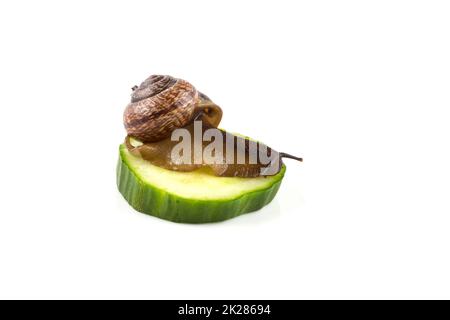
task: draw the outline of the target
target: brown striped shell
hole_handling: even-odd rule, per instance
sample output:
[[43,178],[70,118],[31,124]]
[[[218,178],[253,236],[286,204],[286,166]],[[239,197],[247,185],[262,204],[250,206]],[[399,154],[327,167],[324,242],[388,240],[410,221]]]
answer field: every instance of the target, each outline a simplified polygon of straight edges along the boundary
[[195,87],[185,80],[174,78],[170,76],[153,75],[148,78],[138,87],[133,88],[131,102],[126,108],[124,114],[124,124],[128,134],[144,142],[154,142],[162,140],[170,136],[174,129],[183,127],[191,121],[196,107],[199,101],[199,94]]

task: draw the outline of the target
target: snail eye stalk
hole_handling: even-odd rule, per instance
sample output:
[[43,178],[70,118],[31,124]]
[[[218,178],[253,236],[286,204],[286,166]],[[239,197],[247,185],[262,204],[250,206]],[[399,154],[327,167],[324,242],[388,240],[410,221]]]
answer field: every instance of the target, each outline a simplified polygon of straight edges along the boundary
[[279,154],[281,158],[287,158],[296,160],[300,162],[303,162],[303,159],[289,154],[288,153],[280,152]]

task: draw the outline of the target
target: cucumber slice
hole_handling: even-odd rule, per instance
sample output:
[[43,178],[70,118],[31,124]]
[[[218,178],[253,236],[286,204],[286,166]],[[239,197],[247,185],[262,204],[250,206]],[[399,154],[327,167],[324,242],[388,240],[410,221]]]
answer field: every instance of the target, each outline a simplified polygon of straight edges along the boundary
[[120,192],[132,207],[137,211],[175,222],[192,223],[203,223],[223,221],[242,214],[258,210],[272,201],[278,191],[286,169],[285,165],[276,176],[251,178],[227,177],[217,177],[201,169],[193,172],[178,172],[165,169],[155,166],[148,162],[131,154],[127,149],[125,145],[121,145],[119,149],[120,156],[117,168],[117,184]]

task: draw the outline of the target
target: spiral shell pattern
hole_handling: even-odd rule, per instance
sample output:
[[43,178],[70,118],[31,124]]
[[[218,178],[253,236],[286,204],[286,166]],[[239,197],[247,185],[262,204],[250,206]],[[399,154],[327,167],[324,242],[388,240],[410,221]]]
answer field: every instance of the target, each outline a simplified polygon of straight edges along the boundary
[[153,75],[148,78],[138,87],[134,89],[131,98],[131,103],[127,105],[124,114],[124,124],[128,134],[144,142],[156,142],[169,137],[174,129],[183,127],[190,122],[194,113],[195,106],[199,99],[199,94],[195,87],[185,80],[174,78],[170,76]]

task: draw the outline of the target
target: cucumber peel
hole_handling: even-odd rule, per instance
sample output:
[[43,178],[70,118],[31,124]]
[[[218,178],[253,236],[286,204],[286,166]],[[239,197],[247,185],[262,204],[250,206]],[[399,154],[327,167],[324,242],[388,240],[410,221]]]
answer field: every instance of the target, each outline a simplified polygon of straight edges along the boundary
[[149,162],[131,154],[123,143],[119,149],[119,159],[117,169],[117,185],[120,192],[131,206],[137,211],[175,222],[188,223],[206,223],[226,220],[242,214],[258,210],[272,201],[278,191],[286,169],[284,165],[277,175],[264,177],[250,178],[228,177],[217,177],[202,169],[191,172],[178,172],[157,167]]

